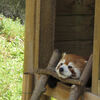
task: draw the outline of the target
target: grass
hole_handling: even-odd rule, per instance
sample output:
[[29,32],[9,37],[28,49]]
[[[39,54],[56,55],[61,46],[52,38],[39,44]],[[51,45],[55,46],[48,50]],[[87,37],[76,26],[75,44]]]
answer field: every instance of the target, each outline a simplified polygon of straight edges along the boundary
[[5,16],[0,16],[3,18],[0,18],[0,100],[21,100],[22,90],[22,78],[23,68],[24,52],[24,41],[23,43],[24,37],[24,26],[20,24],[20,20],[18,19],[17,18],[14,22],[13,19],[7,18],[3,17]]
[[[18,19],[17,18],[14,22],[13,19],[7,18],[3,16],[1,16],[0,19],[0,100],[21,100],[22,92],[22,80],[23,70],[24,54],[24,25],[22,25],[20,24],[20,20]],[[51,98],[51,100],[55,100],[57,99]]]

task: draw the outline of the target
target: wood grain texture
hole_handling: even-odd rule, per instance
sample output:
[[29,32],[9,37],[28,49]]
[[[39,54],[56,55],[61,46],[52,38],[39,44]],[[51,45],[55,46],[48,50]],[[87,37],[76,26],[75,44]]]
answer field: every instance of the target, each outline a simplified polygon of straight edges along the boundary
[[53,71],[55,70],[52,70],[48,69],[50,70],[46,69],[40,69],[35,73],[41,74],[48,75],[52,76],[61,81],[64,83],[69,84],[67,83],[72,84],[79,85],[83,84],[78,80],[72,79],[66,79],[66,80],[59,77],[56,73],[56,72]]
[[98,94],[98,89],[99,85],[98,84],[99,76],[100,76],[99,72],[100,68],[99,70],[100,66],[100,19],[99,21],[100,15],[100,6],[99,8],[100,4],[100,0],[95,0],[96,4],[95,2],[95,17],[94,32],[94,45],[93,50],[94,48],[93,55],[93,62],[94,60],[93,65],[93,69],[92,74],[93,72],[92,76],[93,80],[92,78],[92,92],[96,94],[97,96]]
[[22,92],[23,90],[22,96],[22,100],[29,100],[32,94],[33,88],[34,88],[33,75],[30,75],[30,73],[33,74],[33,61],[34,49],[34,45],[35,29],[35,2],[36,4],[35,0],[26,0],[26,13],[25,17],[26,16],[25,31],[25,40],[24,44],[25,48],[24,55],[24,73],[28,73],[26,74],[24,74],[23,83],[23,88]]
[[92,11],[94,4],[94,0],[57,0],[57,15],[59,15],[63,14],[63,15],[67,13],[68,14],[86,14],[84,15],[88,14],[92,14],[93,13],[93,9]]
[[59,49],[62,53],[63,52],[75,54],[82,56],[86,58],[89,57],[93,50],[92,47],[93,49],[92,45],[93,45],[92,41],[61,41],[59,42],[55,42],[55,48]]
[[93,51],[93,42],[92,44],[93,39],[94,23],[94,0],[57,0],[56,18],[55,31],[55,48],[57,48],[61,50],[61,52],[65,52],[79,55],[85,57],[89,57],[90,55]]
[[34,48],[34,44],[35,30],[35,2],[36,4],[35,0],[26,0],[26,16],[25,31],[25,45],[24,60],[24,72],[34,73],[33,72],[33,62]]
[[40,46],[36,47],[39,49],[34,52],[37,54],[37,51],[38,53],[39,54],[34,56],[38,56],[39,57],[36,63],[38,63],[38,67],[41,67],[41,65],[43,69],[44,68],[46,67],[48,63],[54,48],[54,36],[55,26],[54,28],[55,24],[55,0],[39,0],[41,1],[40,6],[40,18],[39,29],[38,33],[39,31],[39,41],[38,39],[39,43],[38,41],[39,44],[35,44]]
[[82,16],[78,15],[80,16],[57,16],[56,21],[56,25],[55,32],[56,32],[55,36],[55,40],[58,41],[74,40],[81,40],[79,41],[84,40],[92,40],[93,38],[93,16]]
[[32,94],[34,84],[33,77],[34,77],[33,74],[25,73],[24,72],[23,79],[23,87],[22,96],[22,100],[29,100]]
[[98,81],[98,94],[100,97],[100,78]]

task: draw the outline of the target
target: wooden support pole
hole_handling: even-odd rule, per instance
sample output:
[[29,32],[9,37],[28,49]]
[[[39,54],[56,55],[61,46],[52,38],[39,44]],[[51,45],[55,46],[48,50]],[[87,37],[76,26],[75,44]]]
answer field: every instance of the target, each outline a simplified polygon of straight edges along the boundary
[[[45,92],[45,87],[47,82],[48,76],[46,75],[41,75],[40,79],[36,81],[38,82],[37,83],[34,90],[32,95],[31,100],[39,100],[40,97],[43,92]],[[59,54],[58,50],[55,50],[53,53],[52,57],[51,58],[47,67],[47,69],[50,69],[53,65],[55,67],[57,64],[60,58],[60,52]]]
[[95,18],[94,23],[94,39],[93,54],[93,63],[92,78],[92,93],[97,94],[95,95],[99,95],[100,94],[98,88],[99,90],[100,86],[98,83],[100,82],[98,82],[100,77],[100,19],[99,21],[100,17],[100,0],[95,0],[95,15],[94,20]]
[[[25,17],[26,15],[25,23],[26,21],[25,26],[25,40],[24,45],[25,49],[24,54],[24,67],[23,82],[23,88],[22,92],[23,90],[22,96],[22,100],[29,100],[32,94],[33,88],[34,88],[33,79],[33,75],[32,77],[33,71],[33,61],[34,49],[33,45],[34,47],[34,41],[35,33],[34,35],[35,31],[34,32],[35,28],[35,6],[36,0],[26,0],[26,13]],[[26,73],[28,74],[25,74]]]
[[23,87],[22,96],[22,100],[29,100],[32,94],[34,84],[33,77],[34,77],[33,74],[25,73],[24,72],[23,79]]
[[84,87],[86,84],[91,74],[92,70],[92,61],[93,63],[92,59],[93,59],[92,55],[91,55],[84,70],[80,78],[80,81],[82,81],[82,86],[79,86],[75,85],[71,90],[69,100],[78,100],[79,96],[83,93],[84,89]]

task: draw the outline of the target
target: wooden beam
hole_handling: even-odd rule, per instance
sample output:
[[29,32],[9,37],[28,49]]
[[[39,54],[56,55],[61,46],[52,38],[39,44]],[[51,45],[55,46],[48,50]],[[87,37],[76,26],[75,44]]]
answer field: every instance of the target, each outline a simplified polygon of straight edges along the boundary
[[23,87],[22,96],[22,100],[29,100],[32,94],[34,84],[33,77],[34,77],[33,74],[25,73],[23,76]]
[[[54,48],[54,34],[55,26],[54,28],[55,24],[55,2],[56,4],[55,0],[36,0],[36,9],[35,24],[35,31],[34,46],[33,64],[34,65],[33,67],[34,71],[38,69],[39,68],[44,68],[46,67],[48,63]],[[47,100],[47,97],[46,96],[42,96],[41,99],[42,100]]]
[[95,95],[89,92],[85,92],[84,95],[84,100],[100,100],[100,96]]
[[99,70],[100,66],[100,19],[99,21],[100,17],[100,0],[95,0],[95,17],[94,32],[94,45],[93,49],[94,47],[93,52],[93,63],[92,78],[92,92],[96,94],[97,96],[98,94],[98,86],[99,74],[100,76],[99,72],[100,68]]
[[34,47],[34,39],[35,35],[34,37],[35,33],[34,35],[35,31],[35,8],[36,8],[35,6],[36,0],[26,0],[26,13],[25,17],[26,16],[25,31],[25,40],[24,45],[25,43],[24,48],[25,46],[24,57],[24,73],[23,78],[24,76],[23,81],[23,87],[22,100],[29,100],[32,94],[33,88],[34,88],[33,79],[33,75],[30,74],[33,74],[33,63]]
[[50,70],[46,69],[39,69],[36,73],[40,74],[49,75],[50,75],[63,82],[64,83],[68,83],[66,84],[70,83],[69,84],[81,85],[81,82],[79,80],[71,79],[66,79],[66,80],[59,77],[56,72],[53,71],[55,70],[52,70],[48,69]]
[[33,72],[33,58],[34,48],[33,50],[34,46],[33,48],[34,44],[35,30],[35,2],[36,4],[35,0],[26,0],[26,17],[25,21],[26,19],[25,28],[25,43],[23,44],[25,44],[24,59],[24,72],[34,73]]
[[100,97],[100,78],[98,81],[98,94]]
[[35,58],[34,65],[35,71],[38,68],[45,68],[47,65],[52,54],[54,47],[54,36],[55,26],[54,28],[55,24],[55,0],[37,0],[36,5],[37,5],[36,10],[36,28],[35,33],[36,31],[35,40],[35,46],[34,44],[35,51],[34,60]]

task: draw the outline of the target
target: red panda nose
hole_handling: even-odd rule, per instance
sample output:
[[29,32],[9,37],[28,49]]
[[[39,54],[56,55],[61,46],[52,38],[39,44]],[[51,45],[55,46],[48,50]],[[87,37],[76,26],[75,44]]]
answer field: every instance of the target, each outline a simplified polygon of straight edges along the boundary
[[61,68],[60,67],[59,72],[63,72],[64,70],[65,69]]

